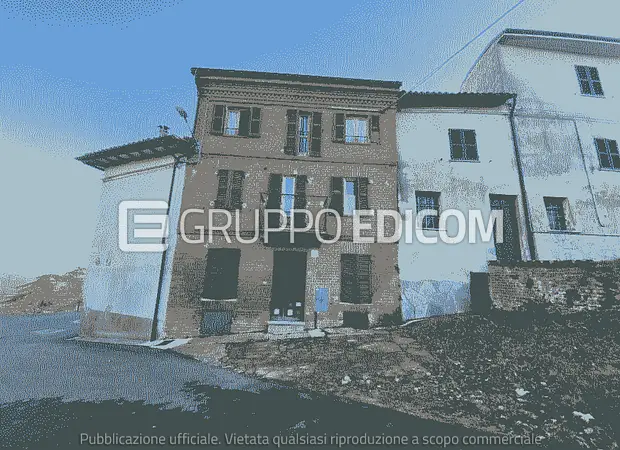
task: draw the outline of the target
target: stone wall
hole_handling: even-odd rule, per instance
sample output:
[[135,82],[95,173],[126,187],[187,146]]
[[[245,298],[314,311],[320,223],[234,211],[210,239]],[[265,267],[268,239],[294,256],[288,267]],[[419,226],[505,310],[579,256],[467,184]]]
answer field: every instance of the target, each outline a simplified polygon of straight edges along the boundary
[[542,308],[551,313],[567,314],[581,311],[605,308],[619,302],[616,297],[620,289],[620,260],[613,261],[536,261],[507,264],[495,262],[489,263],[489,279],[491,300],[493,309],[504,311],[526,311],[532,308]]

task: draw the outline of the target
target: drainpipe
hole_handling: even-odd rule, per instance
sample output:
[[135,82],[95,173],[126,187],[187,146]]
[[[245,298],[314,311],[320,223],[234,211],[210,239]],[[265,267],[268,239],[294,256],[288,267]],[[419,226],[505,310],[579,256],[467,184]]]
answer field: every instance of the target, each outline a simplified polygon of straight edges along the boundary
[[537,260],[536,250],[530,213],[529,210],[529,204],[525,186],[523,170],[516,132],[516,128],[514,116],[516,105],[516,94],[511,99],[510,104],[511,106],[509,114],[509,118],[511,130],[513,145],[515,156],[521,193],[523,204],[524,215],[526,230],[528,244],[531,260]]
[[[155,304],[154,315],[152,323],[151,335],[150,340],[154,342],[157,338],[158,320],[158,316],[161,300],[163,279],[165,268],[165,264],[167,253],[167,246],[162,253],[157,293]],[[168,229],[168,232],[170,229],[170,211],[173,193],[176,172],[178,164],[181,162],[181,158],[173,154],[174,161],[172,173],[171,182],[168,199],[168,205],[166,213]],[[162,244],[165,244],[166,236],[162,237]]]
[[600,227],[605,227],[601,220],[591,182],[589,174],[581,140],[576,120],[572,119],[578,143],[578,147],[579,149],[584,171],[587,180],[589,193],[592,199],[593,204],[597,221]]

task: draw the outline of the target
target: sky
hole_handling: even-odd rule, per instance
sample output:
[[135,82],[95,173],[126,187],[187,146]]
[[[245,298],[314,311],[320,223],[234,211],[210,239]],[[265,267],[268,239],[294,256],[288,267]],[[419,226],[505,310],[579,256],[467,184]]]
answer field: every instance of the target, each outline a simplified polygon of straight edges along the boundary
[[310,2],[239,0],[235,2],[197,0],[0,0],[0,40],[3,44],[0,60],[0,197],[3,205],[0,223],[0,272],[32,277],[46,273],[62,273],[87,265],[94,230],[102,173],[73,160],[81,154],[156,136],[158,124],[169,125],[173,134],[185,135],[189,132],[174,108],[181,105],[193,116],[196,105],[196,90],[189,68],[197,66],[403,81],[403,89],[431,91],[457,91],[469,68],[493,37],[505,28],[526,28],[620,37],[617,21],[620,4],[615,0],[525,0],[422,85],[420,81],[519,1],[515,0],[317,0]]

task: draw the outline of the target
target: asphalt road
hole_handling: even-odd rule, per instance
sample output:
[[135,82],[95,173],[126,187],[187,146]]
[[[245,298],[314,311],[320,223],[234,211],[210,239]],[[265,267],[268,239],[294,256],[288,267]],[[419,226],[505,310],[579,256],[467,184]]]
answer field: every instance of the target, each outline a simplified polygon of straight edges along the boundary
[[[392,448],[411,447],[412,441],[432,436],[461,436],[477,434],[463,428],[420,419],[367,405],[343,402],[259,381],[225,369],[183,357],[169,351],[140,347],[76,341],[78,315],[74,312],[48,316],[0,317],[0,448],[88,448],[96,445],[105,448],[137,447],[120,437],[135,436],[133,443],[160,440],[166,445],[144,446],[138,448],[186,448],[255,445],[273,447],[283,443],[309,444],[305,448],[330,448],[347,438],[352,445],[355,439],[366,439],[364,448],[385,448],[386,438],[406,444]],[[231,443],[234,434],[239,441]],[[462,445],[451,445],[452,450]]]

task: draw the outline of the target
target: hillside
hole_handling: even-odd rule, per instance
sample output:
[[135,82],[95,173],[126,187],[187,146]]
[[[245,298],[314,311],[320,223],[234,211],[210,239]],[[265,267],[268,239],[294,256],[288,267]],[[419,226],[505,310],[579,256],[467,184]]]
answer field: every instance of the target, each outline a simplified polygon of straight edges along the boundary
[[2,278],[3,291],[8,293],[0,297],[0,314],[41,314],[65,311],[74,311],[82,307],[82,288],[86,270],[81,267],[62,275],[42,275],[31,281],[12,288],[12,292],[8,283],[9,277],[5,285],[5,277]]

